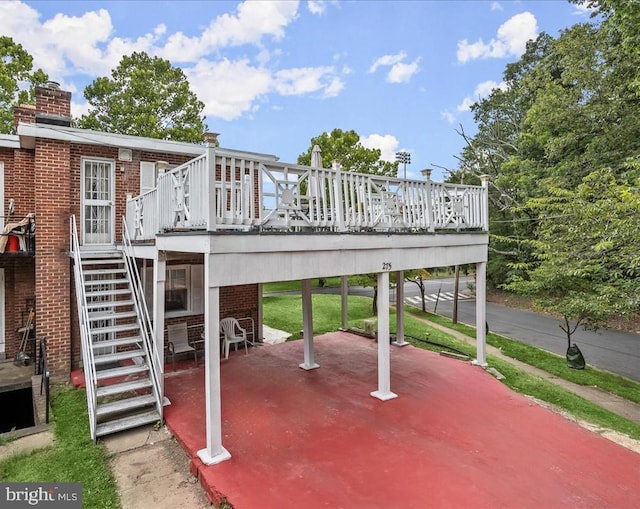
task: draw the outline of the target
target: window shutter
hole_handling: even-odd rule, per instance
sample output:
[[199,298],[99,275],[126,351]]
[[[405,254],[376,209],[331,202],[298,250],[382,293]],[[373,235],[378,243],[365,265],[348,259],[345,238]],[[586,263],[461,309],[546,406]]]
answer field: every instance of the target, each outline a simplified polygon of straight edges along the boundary
[[204,313],[204,265],[191,265],[191,310],[192,314],[200,314]]
[[156,171],[154,162],[140,162],[140,195],[155,188],[156,186]]

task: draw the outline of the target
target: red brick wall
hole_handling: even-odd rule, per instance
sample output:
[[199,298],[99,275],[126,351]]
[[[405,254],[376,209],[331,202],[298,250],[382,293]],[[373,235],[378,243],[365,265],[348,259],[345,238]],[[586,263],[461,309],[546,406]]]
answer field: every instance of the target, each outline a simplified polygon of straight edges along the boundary
[[132,161],[118,161],[118,147],[78,144],[71,144],[71,157],[70,161],[71,181],[71,210],[76,216],[79,225],[81,214],[80,208],[81,190],[81,167],[83,158],[95,158],[111,160],[115,165],[115,198],[116,208],[115,212],[116,222],[116,241],[121,241],[121,218],[126,215],[126,198],[128,193],[135,197],[140,194],[140,161],[153,162],[161,160],[177,165],[189,160],[191,156],[181,156],[169,154],[157,154],[134,150]]
[[36,139],[35,166],[37,170],[34,182],[37,228],[35,265],[38,327],[38,336],[47,337],[49,353],[49,364],[54,380],[68,380],[71,367],[71,292],[70,288],[71,276],[68,238],[71,188],[69,167],[70,149],[68,142],[43,139]]
[[14,128],[17,133],[18,124],[21,122],[30,123],[35,122],[35,118],[36,108],[34,105],[21,105],[14,108]]

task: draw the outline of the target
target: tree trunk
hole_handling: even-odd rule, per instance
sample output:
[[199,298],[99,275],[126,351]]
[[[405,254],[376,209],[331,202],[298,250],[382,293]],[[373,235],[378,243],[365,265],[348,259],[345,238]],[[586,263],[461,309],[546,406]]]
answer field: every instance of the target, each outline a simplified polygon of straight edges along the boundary
[[377,315],[378,310],[377,303],[378,289],[376,286],[374,289],[372,307],[372,311],[373,315]]

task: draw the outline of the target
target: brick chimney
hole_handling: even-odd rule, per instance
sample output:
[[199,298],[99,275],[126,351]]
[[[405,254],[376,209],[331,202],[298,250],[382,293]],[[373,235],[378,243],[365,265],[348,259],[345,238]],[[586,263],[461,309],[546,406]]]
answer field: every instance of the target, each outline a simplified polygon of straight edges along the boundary
[[35,123],[36,109],[35,105],[24,104],[14,107],[13,111],[14,115],[14,128],[17,133],[18,124],[21,122],[28,123]]
[[60,90],[60,86],[57,82],[49,81],[43,85],[35,88],[36,104],[36,110],[35,119],[36,123],[48,124],[62,126],[70,126],[71,122],[71,92]]

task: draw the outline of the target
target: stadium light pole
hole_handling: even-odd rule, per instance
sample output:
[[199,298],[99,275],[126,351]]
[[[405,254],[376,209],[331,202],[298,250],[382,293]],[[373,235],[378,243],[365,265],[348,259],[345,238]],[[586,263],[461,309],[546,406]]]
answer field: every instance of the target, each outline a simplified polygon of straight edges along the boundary
[[411,157],[409,152],[404,151],[400,151],[395,154],[396,156],[396,161],[400,163],[403,163],[403,173],[404,177],[402,178],[406,179],[406,166],[411,163]]

